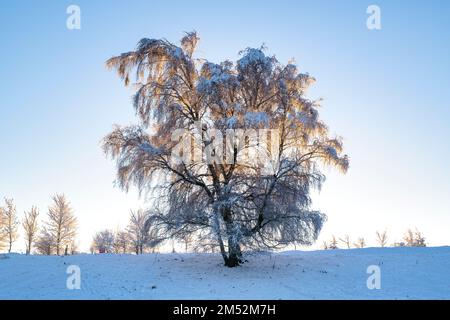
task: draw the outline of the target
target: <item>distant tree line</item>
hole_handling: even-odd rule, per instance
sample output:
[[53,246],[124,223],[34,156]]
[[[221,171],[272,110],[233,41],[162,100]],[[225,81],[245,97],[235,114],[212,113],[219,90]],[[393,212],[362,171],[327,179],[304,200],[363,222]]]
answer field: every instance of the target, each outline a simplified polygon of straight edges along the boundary
[[[70,203],[63,194],[56,194],[52,199],[52,203],[48,209],[46,221],[39,223],[40,212],[36,206],[32,206],[29,211],[24,211],[23,219],[19,220],[13,198],[4,198],[4,204],[0,208],[0,251],[11,252],[13,244],[18,238],[19,227],[23,227],[26,254],[35,253],[45,255],[75,254],[77,250],[75,239],[77,232],[78,223]],[[107,229],[98,232],[93,236],[90,253],[130,253],[141,254],[145,252],[153,252],[165,240],[155,234],[156,230],[148,225],[150,213],[140,209],[135,211],[131,210],[128,224],[125,229],[114,231]],[[336,238],[333,234],[331,240],[323,242],[322,248],[326,250],[344,248],[366,248],[366,241],[364,237],[359,237],[353,242],[348,235]],[[398,247],[426,247],[424,235],[416,228],[415,230],[408,229],[400,242],[394,242],[389,246]],[[388,236],[387,231],[376,231],[375,239],[378,246],[383,247],[388,246]],[[183,241],[187,252],[192,241],[190,237],[184,237]],[[173,239],[172,240],[172,251],[175,251]]]
[[[353,247],[356,248],[362,248],[366,247],[366,241],[364,237],[357,238],[355,242],[351,242],[349,235],[337,239],[333,234],[329,241],[323,241],[322,248],[326,250],[333,249],[339,249],[339,244],[343,244],[342,248],[346,248],[349,249]],[[426,245],[425,238],[421,232],[416,228],[415,231],[408,229],[405,233],[403,237],[403,241],[391,243],[391,247],[425,247]],[[388,247],[388,238],[387,231],[380,232],[376,231],[375,235],[376,243],[381,247]]]
[[19,228],[21,225],[24,232],[26,254],[35,253],[47,255],[56,254],[56,255],[67,254],[73,254],[76,250],[76,245],[75,240],[77,232],[77,220],[71,207],[70,203],[63,194],[56,194],[52,199],[52,205],[49,206],[47,214],[47,220],[43,222],[41,228],[38,220],[40,212],[36,206],[32,206],[30,210],[25,212],[22,220],[20,222],[13,199],[4,198],[4,206],[0,207],[0,251],[6,250],[7,252],[11,252],[13,243],[17,241]]

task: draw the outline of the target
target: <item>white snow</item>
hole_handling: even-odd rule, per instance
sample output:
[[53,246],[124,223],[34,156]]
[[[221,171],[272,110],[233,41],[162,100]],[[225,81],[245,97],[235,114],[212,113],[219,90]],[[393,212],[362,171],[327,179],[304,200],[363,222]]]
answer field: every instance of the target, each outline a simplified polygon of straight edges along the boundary
[[[223,267],[220,254],[145,254],[140,256],[103,254],[99,255],[51,256],[28,256],[16,254],[0,255],[0,299],[432,299],[450,299],[450,247],[435,247],[431,248],[377,248],[318,251],[295,251],[273,254],[254,254],[247,257],[249,262],[238,268]],[[66,288],[67,270],[68,265],[78,265],[81,271],[81,290],[70,290]],[[367,267],[371,265],[378,265],[381,271],[381,289],[368,289],[366,283],[368,276]]]

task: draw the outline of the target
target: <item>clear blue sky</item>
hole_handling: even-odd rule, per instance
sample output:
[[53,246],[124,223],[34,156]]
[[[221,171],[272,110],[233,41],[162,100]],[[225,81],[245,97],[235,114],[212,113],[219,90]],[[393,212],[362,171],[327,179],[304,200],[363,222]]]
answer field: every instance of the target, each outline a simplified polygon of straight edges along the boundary
[[[294,57],[301,70],[316,76],[317,82],[310,93],[312,97],[325,99],[321,115],[333,132],[343,136],[352,165],[346,176],[326,170],[328,178],[320,194],[315,196],[314,206],[328,214],[329,218],[319,242],[333,234],[341,236],[347,233],[353,238],[365,236],[369,245],[374,244],[374,230],[388,228],[391,243],[400,239],[405,229],[419,227],[431,245],[450,244],[450,1],[216,1],[5,1],[0,4],[1,77],[0,83],[0,197],[14,197],[20,214],[36,204],[45,216],[52,194],[63,192],[69,197],[79,219],[81,249],[87,249],[93,233],[101,229],[125,226],[130,208],[138,208],[142,203],[135,191],[127,194],[114,187],[115,167],[102,153],[99,142],[111,129],[113,123],[126,124],[134,122],[131,95],[114,73],[105,69],[104,61],[113,55],[132,50],[141,37],[165,38],[177,42],[185,31],[196,30],[201,38],[198,56],[214,61],[237,58],[238,51],[249,46],[259,47],[263,42],[282,63]],[[382,30],[366,29],[366,7],[376,3],[381,9]],[[71,3],[81,7],[81,30],[68,30],[66,9]],[[22,240],[15,245],[21,251],[24,245]]]

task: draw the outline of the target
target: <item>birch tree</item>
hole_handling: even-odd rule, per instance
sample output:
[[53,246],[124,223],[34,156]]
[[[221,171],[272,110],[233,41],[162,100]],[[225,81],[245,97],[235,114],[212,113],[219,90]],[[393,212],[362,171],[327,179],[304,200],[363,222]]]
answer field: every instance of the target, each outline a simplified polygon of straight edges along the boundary
[[356,242],[354,244],[355,247],[358,248],[362,248],[366,247],[366,243],[364,238],[362,237],[360,238],[358,238]]
[[4,241],[6,241],[6,245],[9,253],[11,252],[13,243],[17,240],[18,236],[18,231],[19,221],[17,215],[16,208],[13,199],[4,198],[5,206],[3,209],[3,233]]
[[215,63],[197,57],[195,52],[199,38],[195,32],[185,34],[178,46],[164,39],[141,39],[135,50],[113,57],[106,62],[108,67],[116,70],[126,86],[132,83],[136,91],[132,101],[139,123],[129,126],[115,126],[112,132],[104,138],[103,150],[117,162],[117,181],[125,191],[133,184],[142,191],[151,192],[156,200],[147,226],[155,228],[161,239],[183,239],[190,233],[198,246],[215,242],[226,265],[233,268],[243,262],[242,253],[244,249],[275,249],[291,245],[310,245],[316,240],[326,218],[324,213],[311,209],[310,191],[321,186],[325,178],[320,170],[321,166],[333,166],[345,173],[349,164],[348,157],[343,154],[342,138],[329,134],[327,125],[319,118],[320,100],[312,100],[306,97],[307,88],[316,80],[308,74],[300,72],[294,63],[283,65],[273,56],[266,55],[264,48],[248,48],[242,51],[237,62],[226,61]]
[[93,238],[93,242],[92,245],[93,249],[100,253],[110,253],[114,252],[115,235],[112,231],[108,230],[103,230],[103,231],[96,233]]
[[127,253],[130,245],[130,240],[128,232],[124,231],[118,231],[115,233],[114,242],[114,252],[117,253]]
[[6,238],[7,238],[5,230],[6,220],[5,209],[2,207],[0,207],[0,251],[4,250],[6,246]]
[[351,243],[349,235],[345,235],[343,238],[339,238],[339,240],[343,243],[344,243],[348,250],[349,249],[351,248]]
[[26,254],[30,254],[32,249],[32,247],[35,242],[37,237],[38,227],[38,220],[39,212],[38,210],[34,205],[29,212],[24,211],[24,218],[22,222],[22,226],[24,230],[25,241],[26,247]]
[[413,231],[409,228],[405,233],[403,240],[405,241],[405,245],[411,247],[424,247],[426,246],[425,239],[421,232],[417,229]]
[[52,255],[55,251],[55,244],[53,235],[48,231],[46,227],[44,227],[40,232],[35,244],[36,250],[39,254],[44,255]]
[[382,232],[376,231],[376,239],[378,243],[381,247],[385,247],[386,246],[388,237],[387,236],[387,232],[386,230]]
[[48,214],[47,231],[50,235],[55,248],[55,252],[58,256],[61,252],[61,250],[68,252],[68,249],[72,244],[76,235],[77,227],[77,220],[69,203],[65,196],[57,194],[53,198],[53,205],[49,207]]
[[331,240],[329,242],[328,249],[338,249],[338,245],[336,237],[333,235],[332,234]]
[[144,248],[147,244],[148,238],[148,231],[146,228],[146,224],[148,217],[145,211],[141,209],[134,211],[132,210],[130,214],[130,219],[129,224],[127,229],[128,233],[128,236],[136,254],[142,254]]

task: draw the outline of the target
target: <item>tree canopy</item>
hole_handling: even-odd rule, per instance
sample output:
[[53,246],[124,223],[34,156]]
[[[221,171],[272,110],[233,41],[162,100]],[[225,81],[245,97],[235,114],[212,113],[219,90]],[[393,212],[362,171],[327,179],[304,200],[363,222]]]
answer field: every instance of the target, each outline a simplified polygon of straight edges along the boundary
[[109,59],[106,66],[116,70],[126,86],[132,84],[136,90],[133,101],[139,123],[129,126],[117,126],[104,138],[103,147],[105,152],[117,161],[117,175],[120,186],[127,191],[131,184],[155,196],[155,205],[149,211],[148,228],[156,229],[160,239],[194,237],[198,246],[218,246],[226,265],[232,267],[241,263],[243,249],[276,249],[291,244],[308,245],[315,241],[326,218],[325,214],[311,209],[310,190],[321,186],[325,178],[320,170],[321,164],[335,167],[345,173],[349,165],[348,156],[343,154],[342,138],[330,136],[326,125],[319,117],[320,100],[311,100],[306,97],[306,90],[316,80],[308,74],[300,72],[295,64],[282,65],[274,56],[267,55],[264,48],[248,48],[242,51],[237,62],[226,61],[215,63],[194,56],[199,39],[195,32],[189,32],[181,40],[180,46],[163,39],[141,39],[134,50]]

